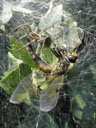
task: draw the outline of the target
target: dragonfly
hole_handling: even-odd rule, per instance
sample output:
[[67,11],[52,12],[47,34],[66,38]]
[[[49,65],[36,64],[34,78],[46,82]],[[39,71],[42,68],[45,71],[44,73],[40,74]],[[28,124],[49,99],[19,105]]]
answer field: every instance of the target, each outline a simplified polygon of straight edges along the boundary
[[[60,48],[56,47],[55,48],[51,48],[52,53],[58,58],[58,60],[54,65],[50,65],[48,64],[37,55],[34,51],[32,47],[32,42],[36,41],[41,44],[46,42],[53,42],[51,38],[49,37],[44,38],[42,39],[41,33],[45,31],[46,29],[39,33],[39,34],[32,32],[32,31],[29,25],[24,25],[20,26],[19,25],[16,29],[15,27],[15,32],[18,31],[23,28],[26,27],[29,29],[29,33],[18,39],[21,40],[26,38],[28,39],[32,38],[32,41],[31,41],[21,48],[18,50],[20,50],[23,48],[27,47],[28,50],[30,55],[34,61],[35,61],[38,66],[40,70],[33,69],[32,74],[30,74],[22,80],[20,82],[10,98],[10,102],[15,104],[19,104],[23,102],[27,102],[27,104],[30,100],[30,98],[34,99],[34,97],[38,94],[40,104],[39,109],[42,111],[47,112],[52,110],[56,105],[58,101],[59,95],[59,91],[63,83],[64,74],[67,72],[69,67],[71,63],[75,63],[78,58],[77,55],[76,51],[77,47],[73,49],[69,52],[64,48]],[[39,94],[37,93],[39,92]],[[47,40],[48,38],[48,41]],[[32,100],[31,101],[32,103]]]

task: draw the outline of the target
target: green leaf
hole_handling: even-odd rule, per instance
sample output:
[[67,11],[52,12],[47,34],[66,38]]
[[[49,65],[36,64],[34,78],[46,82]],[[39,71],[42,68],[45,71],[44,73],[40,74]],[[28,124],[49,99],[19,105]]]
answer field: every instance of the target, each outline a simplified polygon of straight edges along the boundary
[[49,64],[52,65],[58,60],[54,54],[52,53],[50,48],[43,48],[41,52],[42,54],[42,58],[45,60],[43,61],[47,61],[45,62]]
[[18,84],[19,80],[19,75],[18,77],[19,72],[19,68],[17,68],[15,69],[2,79],[0,82],[1,87],[9,94],[12,94],[13,91]]
[[10,42],[11,46],[13,44],[15,44],[15,40],[14,39],[10,37]]
[[[13,49],[9,49],[9,52],[13,54],[14,58],[15,56],[16,58],[21,60],[27,64],[32,68],[37,68],[38,67],[35,62],[30,55],[26,49],[22,49],[18,51],[17,50],[23,46],[24,46],[23,43],[17,42],[19,43],[14,43],[14,40],[11,39],[10,41],[12,48]],[[17,52],[16,53],[16,51],[17,51]]]
[[20,81],[21,80],[26,76],[32,72],[30,67],[26,64],[23,63],[18,66],[20,67],[17,67],[4,77],[0,82],[1,87],[9,94],[12,94],[15,89]]

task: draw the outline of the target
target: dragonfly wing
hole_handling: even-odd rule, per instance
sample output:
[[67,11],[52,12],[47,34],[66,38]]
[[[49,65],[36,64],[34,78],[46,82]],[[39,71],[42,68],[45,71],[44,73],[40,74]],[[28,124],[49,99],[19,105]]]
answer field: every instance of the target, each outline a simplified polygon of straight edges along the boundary
[[18,104],[28,99],[29,99],[29,94],[31,90],[31,94],[33,89],[32,84],[32,74],[31,74],[29,75],[22,80],[20,82],[15,90],[12,95],[10,101],[11,103]]
[[56,106],[58,99],[59,95],[59,91],[57,92],[56,92],[52,95],[43,94],[45,93],[43,92],[44,93],[40,95],[40,110],[46,112],[50,111]]
[[60,77],[54,78],[56,79],[52,82],[51,83],[47,88],[47,89],[41,91],[40,96],[40,110],[43,111],[47,112],[52,110],[56,105],[58,101],[59,95],[59,91],[58,91],[60,88],[63,82],[63,76],[58,76]]

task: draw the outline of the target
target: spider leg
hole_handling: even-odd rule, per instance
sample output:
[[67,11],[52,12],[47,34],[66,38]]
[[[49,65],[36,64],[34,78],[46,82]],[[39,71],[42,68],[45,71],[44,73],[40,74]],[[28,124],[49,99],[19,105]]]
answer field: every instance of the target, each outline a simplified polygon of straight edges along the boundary
[[16,42],[17,42],[24,39],[28,39],[29,38],[33,40],[34,39],[35,40],[39,40],[40,39],[37,33],[31,33],[33,34],[30,33],[25,35],[20,37]]
[[40,37],[47,29],[48,29],[54,25],[49,25],[49,26],[43,29],[39,34]]
[[34,32],[35,33],[29,34],[27,35],[31,38],[34,38],[36,40],[40,40],[40,38],[38,34]]
[[16,42],[20,42],[19,41],[27,38],[28,36],[28,34],[25,35],[20,37]]
[[18,26],[12,31],[18,33],[20,30],[26,27],[28,28],[29,32],[33,32],[32,31],[31,27],[27,24],[23,24],[23,25]]
[[27,45],[31,45],[35,40],[32,40],[32,41],[26,44],[22,47],[15,51],[16,52],[17,52],[27,47],[29,46]]

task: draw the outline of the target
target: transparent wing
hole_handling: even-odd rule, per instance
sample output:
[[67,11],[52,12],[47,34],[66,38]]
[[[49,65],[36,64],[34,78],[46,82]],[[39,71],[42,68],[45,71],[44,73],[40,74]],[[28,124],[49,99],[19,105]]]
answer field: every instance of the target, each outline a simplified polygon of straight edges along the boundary
[[30,74],[22,80],[20,82],[15,90],[12,95],[10,101],[11,103],[18,104],[24,102],[28,103],[26,104],[31,104],[31,100],[32,100],[36,97],[37,93],[36,95],[37,91],[37,89],[38,85],[42,85],[45,81],[46,78],[44,73],[39,70],[34,70],[33,69],[32,74]]
[[60,76],[56,78],[55,79],[47,88],[47,89],[41,91],[40,96],[40,110],[43,111],[47,112],[52,110],[56,105],[58,101],[59,93],[59,91],[58,91],[62,85],[63,83],[63,77],[65,76]]
[[[33,74],[34,78],[32,78],[32,74],[29,75],[22,80],[20,82],[15,90],[12,95],[10,99],[10,102],[16,104],[22,103],[23,102],[27,102],[25,103],[29,104],[31,103],[30,98],[30,97],[34,99],[34,96],[36,96],[36,89],[35,91],[33,90],[37,88],[36,87],[34,84],[34,83],[36,84],[37,82],[37,84],[41,82],[43,84],[45,81],[45,78],[42,76],[40,76],[41,72],[34,71],[35,75],[34,76]],[[62,83],[63,79],[63,76],[58,76],[60,77],[55,78],[48,87],[40,92],[40,110],[47,112],[51,110],[56,106],[58,99],[59,95],[59,91],[58,91],[61,86],[63,82]],[[43,78],[44,78],[44,79],[40,79]]]
[[22,80],[20,82],[15,90],[12,95],[10,101],[11,103],[18,104],[25,101],[26,99],[26,102],[29,98],[30,100],[30,91],[32,93],[33,92],[32,79],[32,74],[29,75]]

